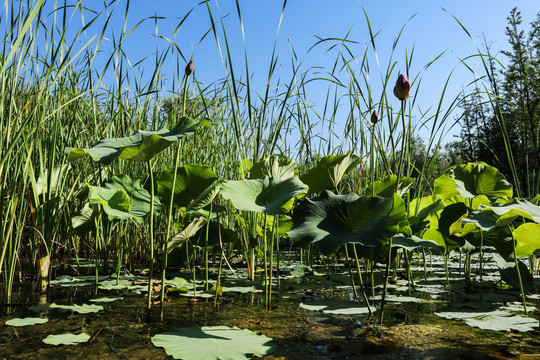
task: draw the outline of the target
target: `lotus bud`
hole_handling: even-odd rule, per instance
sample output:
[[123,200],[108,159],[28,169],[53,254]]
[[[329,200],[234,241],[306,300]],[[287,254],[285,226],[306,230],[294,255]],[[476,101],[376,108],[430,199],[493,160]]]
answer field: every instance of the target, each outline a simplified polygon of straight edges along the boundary
[[194,62],[193,60],[189,60],[191,61],[186,65],[185,70],[186,77],[187,76],[189,76],[193,74],[194,72]]
[[377,111],[378,110],[373,110],[372,114],[371,115],[371,121],[374,125],[375,124],[379,121],[379,115]]
[[393,90],[394,91],[394,95],[400,100],[406,100],[409,96],[410,87],[411,87],[410,83],[404,74],[400,74],[396,82],[395,86]]

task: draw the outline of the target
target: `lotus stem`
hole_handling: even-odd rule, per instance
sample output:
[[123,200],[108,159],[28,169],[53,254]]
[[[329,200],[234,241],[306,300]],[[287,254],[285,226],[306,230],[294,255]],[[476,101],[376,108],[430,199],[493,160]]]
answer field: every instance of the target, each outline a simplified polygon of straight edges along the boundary
[[357,253],[355,244],[352,244],[357,270],[359,281],[360,289],[362,293],[364,299],[368,308],[368,309],[370,316],[372,315],[372,311],[363,283],[362,276],[360,268],[359,261]]
[[154,221],[153,217],[154,213],[154,181],[153,170],[150,161],[147,161],[147,165],[149,173],[150,179],[150,189],[151,187],[150,196],[150,227],[149,231],[150,249],[149,280],[148,287],[147,302],[148,318],[150,321],[150,314],[152,294],[152,284],[153,272],[154,250],[154,236],[153,232],[154,226]]
[[346,262],[348,269],[352,287],[353,289],[353,294],[355,301],[358,297],[358,294],[356,288],[352,271],[349,260],[348,247],[346,243],[344,248],[345,250]]
[[521,273],[519,269],[519,265],[518,258],[516,252],[516,243],[513,234],[511,230],[510,225],[508,225],[508,228],[512,237],[513,250],[515,265],[518,277],[523,305],[525,315],[528,316],[527,308],[526,305],[526,301],[523,287]]

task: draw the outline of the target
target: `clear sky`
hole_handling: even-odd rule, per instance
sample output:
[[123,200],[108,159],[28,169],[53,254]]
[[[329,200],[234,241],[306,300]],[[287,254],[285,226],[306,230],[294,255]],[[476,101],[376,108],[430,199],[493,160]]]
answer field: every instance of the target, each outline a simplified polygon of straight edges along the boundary
[[[211,0],[209,3],[216,22],[220,28],[219,15],[224,17],[223,22],[233,58],[236,76],[245,78],[244,49],[246,49],[252,85],[255,92],[264,93],[274,42],[279,56],[275,78],[287,83],[291,75],[291,45],[300,60],[303,72],[314,66],[322,67],[321,71],[330,71],[336,59],[337,48],[327,52],[328,44],[319,46],[308,53],[311,46],[320,38],[342,38],[346,36],[358,44],[351,44],[352,51],[360,57],[371,39],[364,11],[366,12],[373,32],[377,33],[376,44],[379,68],[374,53],[370,50],[370,79],[376,92],[389,62],[394,39],[405,26],[393,57],[396,62],[395,77],[401,72],[405,72],[405,54],[415,50],[409,75],[411,79],[422,73],[422,82],[416,107],[419,112],[437,104],[446,78],[453,71],[446,97],[449,101],[476,76],[460,64],[460,60],[475,54],[483,47],[483,34],[495,55],[504,63],[504,58],[499,51],[508,47],[505,33],[506,19],[514,5],[520,10],[524,19],[523,29],[528,30],[528,25],[540,10],[540,2],[536,0],[457,0],[447,1],[425,0],[402,1],[386,0],[288,0],[279,32],[277,32],[284,1],[270,0],[239,0],[245,34],[244,43],[235,0]],[[152,72],[153,57],[156,49],[163,50],[170,43],[154,35],[170,37],[172,31],[188,12],[193,10],[173,39],[186,58],[194,57],[197,79],[208,84],[224,77],[225,72],[213,33],[200,40],[210,28],[210,20],[206,6],[198,0],[131,0],[126,28],[131,28],[141,20],[153,15],[164,17],[158,20],[148,19],[138,26],[124,41],[122,48],[133,65],[148,55],[146,61],[136,67],[147,75]],[[127,0],[120,0],[116,3],[110,26],[117,34],[122,27]],[[175,71],[172,58],[165,63],[162,70],[165,79],[170,79]],[[324,99],[325,89],[314,86],[309,97],[318,102]],[[86,32],[87,39],[100,32],[101,28],[97,23]],[[444,51],[444,56],[425,71],[424,66]],[[467,61],[477,72],[482,70],[478,60],[471,59]],[[105,41],[101,46],[105,53],[113,49],[112,43]],[[457,18],[469,32],[472,40],[463,30],[453,16]],[[225,47],[223,33],[220,29],[219,35],[221,46]],[[455,130],[445,138],[450,141]],[[92,7],[93,1],[83,3]],[[101,2],[95,1],[96,10]]]

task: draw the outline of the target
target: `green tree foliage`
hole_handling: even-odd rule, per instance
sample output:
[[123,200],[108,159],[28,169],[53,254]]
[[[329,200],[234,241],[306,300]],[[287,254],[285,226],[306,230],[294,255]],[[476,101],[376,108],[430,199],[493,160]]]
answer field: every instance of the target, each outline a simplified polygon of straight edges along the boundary
[[540,179],[539,175],[540,165],[540,50],[540,11],[535,21],[531,23],[529,33],[522,29],[522,18],[520,12],[515,7],[510,13],[506,30],[509,48],[501,53],[506,57],[505,68],[494,60],[487,47],[485,67],[489,84],[489,94],[477,88],[462,101],[460,121],[462,128],[459,141],[450,145],[452,152],[464,161],[484,161],[498,167],[508,178],[513,180],[521,196],[533,196],[540,191]]

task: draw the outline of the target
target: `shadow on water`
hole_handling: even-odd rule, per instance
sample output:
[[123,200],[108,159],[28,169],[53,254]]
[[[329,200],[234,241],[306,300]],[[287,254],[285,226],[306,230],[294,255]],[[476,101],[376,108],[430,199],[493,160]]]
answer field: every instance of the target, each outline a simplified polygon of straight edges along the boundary
[[[227,294],[219,298],[215,308],[213,298],[194,300],[180,296],[170,297],[165,306],[165,320],[160,322],[159,305],[151,309],[151,322],[147,321],[145,294],[132,294],[119,290],[98,290],[99,296],[124,296],[120,299],[109,303],[100,303],[105,309],[96,313],[82,314],[52,310],[47,313],[38,313],[27,309],[40,301],[39,296],[32,295],[29,289],[20,288],[14,295],[17,306],[10,307],[10,315],[4,311],[0,328],[0,359],[165,359],[169,358],[163,349],[152,346],[151,336],[183,327],[224,325],[246,328],[274,339],[278,346],[276,351],[263,359],[518,359],[520,354],[540,353],[539,333],[506,333],[476,329],[457,321],[443,319],[433,315],[434,311],[447,305],[437,302],[389,304],[385,311],[385,324],[379,328],[372,319],[378,319],[378,312],[371,319],[366,315],[338,315],[306,310],[298,304],[309,299],[348,298],[348,291],[329,288],[310,289],[310,282],[295,281],[282,281],[282,293],[277,293],[271,310],[265,310],[264,295],[259,293]],[[46,302],[71,305],[92,304],[88,300],[95,297],[96,290],[93,285],[86,286],[50,287]],[[51,346],[41,341],[49,335],[69,332],[93,334],[100,330],[93,342],[72,346]],[[33,316],[48,317],[50,322],[40,325],[16,327],[2,325],[5,321],[15,317],[28,317]],[[520,359],[533,359],[532,355]],[[204,332],[198,337],[208,337]],[[533,315],[538,318],[538,311]]]

